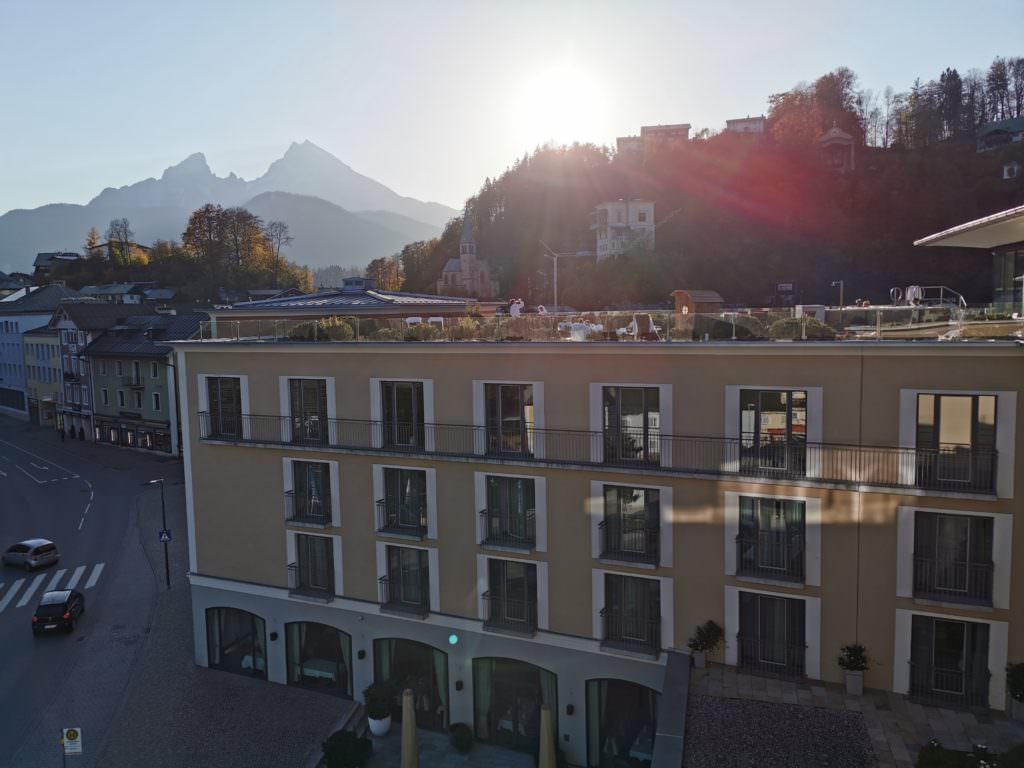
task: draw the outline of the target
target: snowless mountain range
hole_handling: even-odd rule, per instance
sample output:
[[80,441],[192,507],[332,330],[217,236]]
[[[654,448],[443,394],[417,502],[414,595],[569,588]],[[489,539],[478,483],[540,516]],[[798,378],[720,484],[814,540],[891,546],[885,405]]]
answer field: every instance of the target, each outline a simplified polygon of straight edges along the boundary
[[391,255],[409,242],[434,237],[457,211],[441,204],[402,196],[375,180],[360,174],[333,155],[310,142],[295,143],[258,178],[248,181],[232,173],[225,177],[215,176],[200,152],[165,170],[159,179],[151,178],[120,188],[106,188],[86,205],[50,204],[29,210],[15,209],[0,216],[0,272],[29,271],[37,252],[65,250],[81,252],[88,228],[95,227],[103,234],[111,219],[128,217],[137,241],[146,245],[158,239],[179,240],[191,212],[207,203],[244,207],[266,220],[279,220],[287,222],[295,242],[286,250],[289,259],[314,268],[327,265],[362,266],[377,257]]

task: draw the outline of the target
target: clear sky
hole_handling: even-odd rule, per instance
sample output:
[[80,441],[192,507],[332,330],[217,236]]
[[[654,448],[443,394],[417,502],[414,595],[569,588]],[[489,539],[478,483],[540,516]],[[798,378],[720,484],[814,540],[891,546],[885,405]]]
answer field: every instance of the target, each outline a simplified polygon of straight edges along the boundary
[[861,0],[857,2],[764,0],[587,1],[473,0],[382,2],[219,0],[46,1],[0,0],[0,211],[55,202],[85,203],[105,186],[119,186],[155,175],[195,151],[203,151],[215,173],[256,177],[294,141],[310,140],[403,194],[460,207],[488,175],[496,176],[516,158],[549,138],[612,144],[616,135],[632,133],[642,124],[688,122],[696,128],[723,126],[725,119],[763,113],[767,96],[844,64],[859,74],[862,87],[907,89],[916,77],[935,78],[944,67],[986,67],[995,55],[1024,55],[1024,0]]

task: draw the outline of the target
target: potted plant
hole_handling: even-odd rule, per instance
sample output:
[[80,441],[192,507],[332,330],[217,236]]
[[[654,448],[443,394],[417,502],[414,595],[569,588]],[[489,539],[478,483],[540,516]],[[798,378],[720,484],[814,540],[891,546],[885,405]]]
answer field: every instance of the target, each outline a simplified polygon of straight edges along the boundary
[[1024,663],[1007,664],[1006,675],[1007,689],[1010,699],[1009,703],[1010,715],[1012,719],[1019,721],[1024,721]]
[[688,646],[691,650],[694,666],[703,669],[706,665],[707,654],[712,653],[718,649],[724,642],[724,631],[714,620],[709,620],[702,625],[697,626],[694,634],[688,641]]
[[856,643],[843,646],[838,661],[839,666],[843,669],[847,695],[861,696],[863,692],[863,678],[864,672],[869,666],[866,651],[863,645]]
[[373,735],[379,737],[385,735],[389,731],[391,722],[392,701],[393,697],[391,687],[388,683],[379,682],[372,684],[364,690],[365,705],[369,728]]
[[362,768],[369,759],[373,751],[372,741],[364,737],[357,737],[352,731],[338,730],[322,743],[323,755],[323,765],[327,768]]

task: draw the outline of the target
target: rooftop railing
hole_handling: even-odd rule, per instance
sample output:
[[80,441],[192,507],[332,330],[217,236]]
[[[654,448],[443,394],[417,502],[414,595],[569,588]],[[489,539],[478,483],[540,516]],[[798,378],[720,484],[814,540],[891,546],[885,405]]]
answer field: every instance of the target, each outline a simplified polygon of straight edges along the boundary
[[966,308],[945,303],[931,304],[816,308],[798,317],[794,308],[738,309],[712,313],[676,312],[666,309],[649,309],[510,315],[383,317],[347,316],[326,310],[323,317],[219,319],[201,323],[197,341],[236,340],[274,342],[674,342],[862,340],[904,340],[927,339],[958,340],[1004,338],[1013,339],[1015,333],[1024,330],[1024,320],[1012,318],[1012,312],[996,308]]
[[[658,463],[639,463],[617,452],[606,452],[604,432],[545,429],[534,429],[533,434],[539,449],[533,456],[518,452],[501,458],[529,463],[608,466],[688,474],[763,478],[782,481],[805,481],[854,486],[870,486],[981,494],[994,494],[996,485],[996,452],[951,445],[937,449],[795,442],[787,445],[789,458],[799,451],[802,461],[778,462],[778,442],[764,449],[743,438],[689,436],[659,434]],[[393,446],[384,436],[390,425],[374,420],[329,419],[329,427],[317,441],[305,441],[304,446],[327,449],[370,450],[401,454],[412,452],[442,456],[494,458],[486,449],[486,428],[481,426],[423,423],[424,447]],[[214,430],[209,412],[198,413],[200,439],[236,443],[291,445],[288,417],[265,415],[241,415],[241,433],[228,434]]]

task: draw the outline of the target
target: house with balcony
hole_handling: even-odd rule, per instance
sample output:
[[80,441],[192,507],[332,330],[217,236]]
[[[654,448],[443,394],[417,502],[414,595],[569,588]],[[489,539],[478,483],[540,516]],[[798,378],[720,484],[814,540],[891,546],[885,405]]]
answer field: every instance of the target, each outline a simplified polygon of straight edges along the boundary
[[86,347],[115,325],[123,324],[128,317],[153,314],[150,306],[83,302],[63,302],[57,308],[49,322],[49,327],[57,331],[60,354],[63,388],[57,408],[57,428],[82,440],[98,440],[94,416],[92,373],[86,354]]
[[[377,680],[415,689],[417,724],[444,731],[453,722],[469,722],[477,740],[529,751],[536,747],[541,704],[557,713],[556,730],[572,764],[600,767],[622,753],[648,764],[670,675],[693,628],[711,618],[724,628],[727,644],[719,660],[754,674],[839,683],[838,647],[857,639],[874,660],[865,685],[942,706],[1006,708],[1005,665],[1024,657],[1024,597],[1011,590],[1011,571],[1021,527],[1015,523],[1020,466],[1017,405],[1024,387],[1024,353],[1016,343],[859,342],[709,343],[500,342],[454,343],[270,342],[229,337],[173,343],[182,403],[195,661],[199,665],[347,697]],[[239,509],[245,510],[245,551],[239,554]]]
[[179,411],[173,372],[172,350],[167,342],[192,338],[198,333],[201,322],[208,319],[204,313],[164,314],[139,314],[121,319],[85,347],[84,355],[91,377],[95,441],[123,447],[153,450],[177,455],[179,448]]
[[634,249],[653,250],[655,246],[655,202],[645,200],[620,200],[599,204],[591,214],[591,222],[590,229],[595,233],[597,260],[623,255]]

